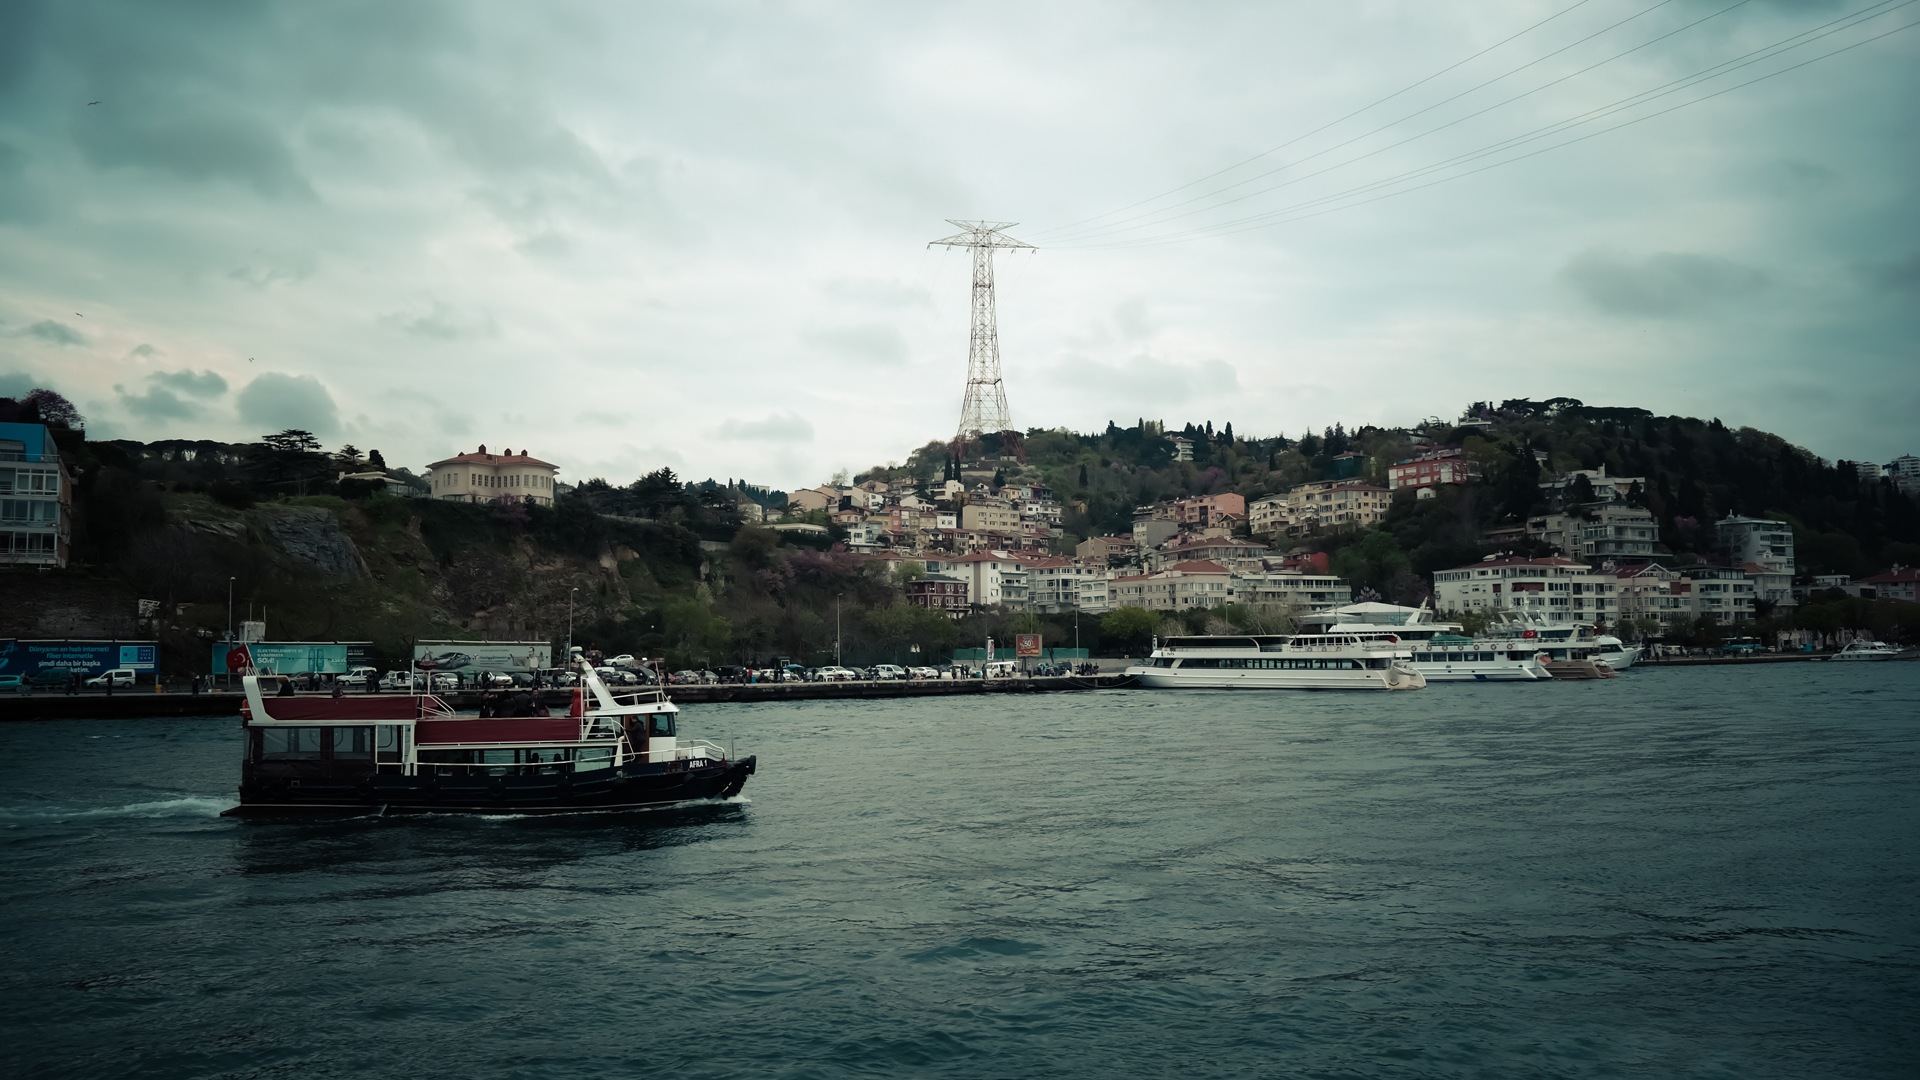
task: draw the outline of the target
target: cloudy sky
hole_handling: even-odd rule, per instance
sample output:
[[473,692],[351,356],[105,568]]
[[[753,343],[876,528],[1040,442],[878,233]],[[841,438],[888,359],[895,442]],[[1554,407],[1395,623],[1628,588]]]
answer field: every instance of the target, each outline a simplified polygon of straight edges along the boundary
[[955,429],[967,361],[968,253],[929,246],[953,218],[1002,220],[1041,250],[998,263],[1004,378],[1016,424],[1089,430],[1145,417],[1293,434],[1335,422],[1410,423],[1488,397],[1567,395],[1769,428],[1831,458],[1887,459],[1920,449],[1920,139],[1920,5],[1908,0],[1517,0],[1133,4],[194,2],[0,3],[0,394],[48,384],[77,401],[97,437],[241,439],[295,426],[414,467],[477,444],[530,450],[578,478],[627,480],[653,468],[791,487],[892,459]]

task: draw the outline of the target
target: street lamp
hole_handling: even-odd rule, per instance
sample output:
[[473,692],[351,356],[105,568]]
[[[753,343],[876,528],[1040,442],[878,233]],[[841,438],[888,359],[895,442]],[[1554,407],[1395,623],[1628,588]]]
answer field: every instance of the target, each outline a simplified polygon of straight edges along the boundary
[[578,591],[578,587],[572,587],[569,592],[568,607],[567,640],[567,655],[566,662],[570,665],[573,641],[572,629],[574,602],[574,596]]
[[233,640],[233,604],[235,576],[229,576],[229,594],[227,626],[227,641],[230,647]]
[[841,666],[841,652],[842,648],[841,627],[841,595],[836,593],[836,627],[835,650],[835,667]]

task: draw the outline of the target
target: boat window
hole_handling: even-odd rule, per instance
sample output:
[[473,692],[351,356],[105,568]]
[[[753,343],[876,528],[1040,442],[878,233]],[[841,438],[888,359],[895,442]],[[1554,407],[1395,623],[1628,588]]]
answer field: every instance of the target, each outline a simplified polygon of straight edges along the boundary
[[366,759],[372,757],[372,742],[373,732],[370,727],[336,727],[331,729],[331,745],[332,757],[336,759]]
[[609,768],[612,764],[612,749],[607,747],[586,747],[577,749],[575,753],[574,766],[575,772],[584,772]]
[[261,729],[261,760],[317,760],[321,757],[322,737],[323,728],[266,727]]
[[654,713],[652,717],[650,734],[654,737],[673,737],[675,733],[674,719],[672,714],[664,713]]

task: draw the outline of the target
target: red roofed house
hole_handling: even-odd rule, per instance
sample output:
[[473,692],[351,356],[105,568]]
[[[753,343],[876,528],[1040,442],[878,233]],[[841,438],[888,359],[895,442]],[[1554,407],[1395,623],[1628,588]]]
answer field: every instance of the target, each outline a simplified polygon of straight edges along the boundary
[[429,484],[434,498],[473,502],[490,502],[504,496],[517,500],[530,499],[537,504],[552,505],[558,467],[531,457],[525,450],[515,453],[510,449],[491,455],[483,444],[476,452],[459,454],[429,465]]
[[1913,602],[1920,599],[1915,590],[1920,584],[1920,572],[1913,568],[1896,565],[1892,570],[1862,579],[1857,583],[1860,587],[1859,593],[1862,597],[1903,600]]

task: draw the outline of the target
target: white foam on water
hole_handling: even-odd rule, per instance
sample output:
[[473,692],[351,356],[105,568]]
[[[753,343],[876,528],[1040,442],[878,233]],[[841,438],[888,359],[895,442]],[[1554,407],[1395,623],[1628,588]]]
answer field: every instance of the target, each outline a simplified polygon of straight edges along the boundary
[[33,821],[66,821],[116,818],[216,817],[234,804],[232,799],[201,796],[179,796],[172,798],[106,807],[19,806],[0,807],[0,821],[20,822]]

